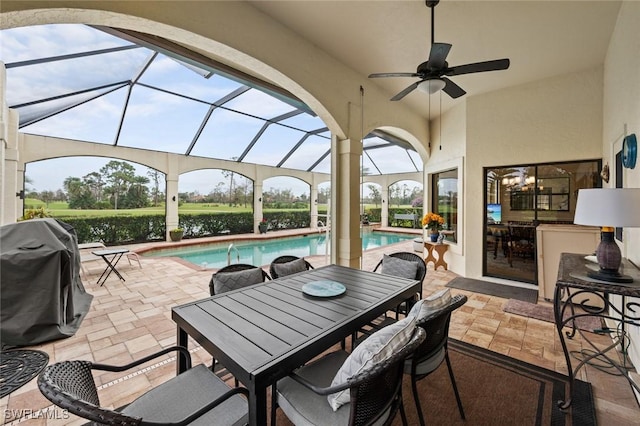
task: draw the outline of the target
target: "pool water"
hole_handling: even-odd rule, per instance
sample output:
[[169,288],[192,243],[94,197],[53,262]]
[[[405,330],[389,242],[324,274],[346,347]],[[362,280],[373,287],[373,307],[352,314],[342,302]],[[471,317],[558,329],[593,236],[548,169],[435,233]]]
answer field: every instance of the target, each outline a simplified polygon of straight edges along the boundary
[[[270,264],[272,260],[282,255],[291,255],[302,257],[326,254],[328,240],[325,234],[311,234],[302,236],[269,240],[256,240],[233,243],[236,249],[231,249],[231,263],[244,263],[261,266]],[[215,243],[205,246],[189,247],[148,252],[143,256],[154,257],[177,257],[199,266],[207,268],[221,268],[228,264],[229,241],[224,243]],[[415,235],[380,232],[368,232],[363,235],[363,250],[375,248],[415,238]]]

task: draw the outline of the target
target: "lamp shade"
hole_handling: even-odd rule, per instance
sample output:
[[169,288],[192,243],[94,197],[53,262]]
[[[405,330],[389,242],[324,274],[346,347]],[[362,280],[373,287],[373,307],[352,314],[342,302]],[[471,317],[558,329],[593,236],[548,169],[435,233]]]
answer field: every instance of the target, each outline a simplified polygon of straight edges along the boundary
[[434,78],[436,79],[431,79],[420,82],[417,88],[422,92],[430,94],[434,94],[441,90],[446,86],[446,82],[442,79]]
[[640,227],[640,188],[594,188],[592,189],[580,189],[578,195],[574,219],[575,224],[596,226],[603,227]]

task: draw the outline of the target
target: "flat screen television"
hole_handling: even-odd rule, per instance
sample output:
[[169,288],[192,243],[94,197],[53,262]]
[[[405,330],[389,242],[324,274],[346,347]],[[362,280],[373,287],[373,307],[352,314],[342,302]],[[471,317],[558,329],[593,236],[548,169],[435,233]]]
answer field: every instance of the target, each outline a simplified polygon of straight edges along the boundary
[[487,223],[490,224],[497,224],[501,223],[502,218],[501,213],[501,204],[488,204],[487,207]]

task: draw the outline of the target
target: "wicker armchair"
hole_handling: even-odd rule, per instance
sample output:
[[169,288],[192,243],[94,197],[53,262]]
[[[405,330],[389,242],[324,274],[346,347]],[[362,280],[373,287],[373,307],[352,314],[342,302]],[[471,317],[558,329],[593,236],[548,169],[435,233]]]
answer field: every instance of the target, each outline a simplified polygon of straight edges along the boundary
[[[265,271],[258,267],[253,265],[237,263],[229,265],[222,268],[212,275],[209,285],[211,295],[213,295],[234,289],[263,282],[271,278]],[[252,270],[257,268],[260,272],[256,271],[250,278],[244,271]],[[225,282],[222,286],[219,279],[224,277],[220,274],[224,274]],[[216,288],[225,290],[216,292]],[[238,272],[238,274],[232,274]]]
[[[302,258],[291,255],[284,255],[279,257],[278,257],[272,261],[270,265],[269,272],[270,276],[274,279],[278,278],[280,276],[285,276],[282,274],[278,274],[274,265],[284,264],[295,261]],[[314,269],[310,263],[303,259],[305,265],[307,270]]]
[[[113,366],[78,360],[55,363],[45,368],[38,378],[38,386],[42,394],[56,405],[80,417],[102,424],[135,425],[187,425],[197,420],[201,424],[231,425],[246,422],[248,417],[247,401],[238,394],[248,395],[246,388],[231,388],[202,364],[191,368],[191,360],[189,352],[184,347],[171,347],[124,366]],[[186,357],[188,370],[147,392],[119,411],[101,407],[97,390],[91,370],[119,372],[138,366],[173,351],[179,351],[182,356]]]
[[415,403],[421,425],[425,425],[417,389],[417,382],[434,372],[445,360],[461,418],[466,419],[448,354],[448,336],[451,313],[466,303],[468,297],[464,295],[455,295],[448,304],[419,320],[415,325],[425,330],[427,338],[422,343],[405,363],[405,373],[410,374]]
[[[403,366],[405,361],[425,339],[424,329],[416,328],[411,340],[388,359],[358,373],[342,385],[330,386],[331,381],[349,354],[343,351],[335,351],[299,369],[291,375],[280,380],[272,388],[273,401],[271,415],[271,425],[276,425],[276,411],[279,406],[294,424],[296,418],[302,416],[307,423],[339,425],[390,424],[400,409],[403,425],[408,424],[402,403],[402,386]],[[328,402],[326,396],[346,389],[350,390],[350,402],[334,412]]]

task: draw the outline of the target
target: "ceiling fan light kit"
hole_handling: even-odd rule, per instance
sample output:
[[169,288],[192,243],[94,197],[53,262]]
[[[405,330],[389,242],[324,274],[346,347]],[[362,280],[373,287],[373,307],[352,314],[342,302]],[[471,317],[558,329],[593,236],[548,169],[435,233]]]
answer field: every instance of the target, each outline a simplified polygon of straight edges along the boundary
[[438,78],[437,79],[426,80],[419,82],[417,89],[421,91],[430,95],[436,93],[445,88],[446,84],[444,80]]
[[420,80],[412,84],[391,98],[392,101],[400,100],[417,88],[421,91],[431,95],[442,90],[452,98],[457,98],[467,93],[463,89],[447,77],[480,72],[484,72],[508,69],[510,62],[508,58],[474,63],[451,67],[446,63],[446,58],[452,46],[451,44],[434,42],[435,7],[440,0],[425,0],[425,5],[431,9],[431,47],[428,60],[420,64],[415,72],[376,73],[370,74],[368,78],[399,77],[419,77]]

